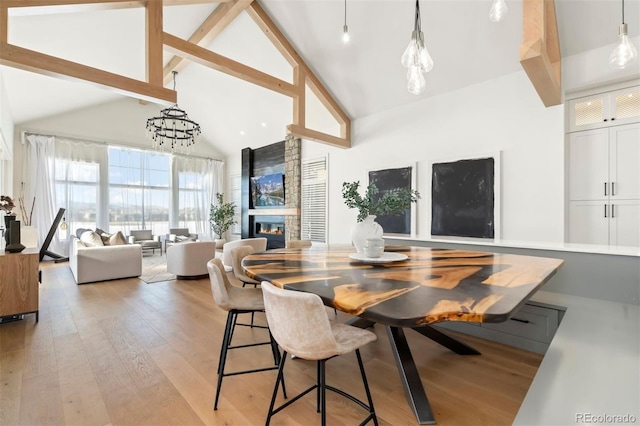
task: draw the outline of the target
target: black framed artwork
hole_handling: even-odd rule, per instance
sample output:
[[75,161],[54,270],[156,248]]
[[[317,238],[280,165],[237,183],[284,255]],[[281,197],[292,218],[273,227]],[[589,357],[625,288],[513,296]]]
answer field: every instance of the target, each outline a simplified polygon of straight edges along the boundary
[[432,210],[431,231],[432,235],[490,238],[495,238],[495,204],[496,166],[494,158],[479,158],[442,163],[433,163],[432,168]]
[[[415,175],[415,166],[369,171],[369,184],[374,183],[379,191],[377,198],[381,197],[390,190],[404,188],[410,190],[414,189]],[[389,233],[394,234],[414,234],[413,230],[415,226],[414,209],[415,203],[401,215],[378,215],[375,221],[382,226],[385,234]]]

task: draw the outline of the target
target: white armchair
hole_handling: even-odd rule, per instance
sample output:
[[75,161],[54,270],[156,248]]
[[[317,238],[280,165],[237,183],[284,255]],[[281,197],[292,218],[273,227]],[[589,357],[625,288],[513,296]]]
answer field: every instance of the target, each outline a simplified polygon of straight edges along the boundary
[[166,252],[168,248],[174,244],[180,243],[188,241],[198,241],[198,233],[190,233],[189,228],[169,228],[169,234],[166,234],[164,242]]
[[159,249],[162,256],[162,246],[159,235],[153,235],[151,230],[131,230],[128,239],[129,244],[140,244],[143,250],[151,249],[155,255],[155,249]]
[[186,242],[169,246],[166,252],[167,258],[167,271],[174,274],[180,279],[196,278],[208,275],[207,262],[215,257],[216,253],[216,243],[213,241],[202,241],[200,242]]

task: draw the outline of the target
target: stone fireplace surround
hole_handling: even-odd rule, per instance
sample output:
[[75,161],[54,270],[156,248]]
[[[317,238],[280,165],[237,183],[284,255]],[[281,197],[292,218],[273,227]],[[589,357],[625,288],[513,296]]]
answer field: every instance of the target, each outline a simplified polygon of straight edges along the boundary
[[[285,247],[285,241],[300,239],[301,223],[300,213],[301,195],[301,140],[289,136],[286,140],[256,149],[246,148],[242,150],[241,212],[242,216],[241,226],[243,238],[266,237],[268,249]],[[250,177],[266,175],[274,173],[283,173],[285,177],[285,206],[253,209],[250,193]],[[258,232],[263,229],[258,224],[277,224],[281,232]]]

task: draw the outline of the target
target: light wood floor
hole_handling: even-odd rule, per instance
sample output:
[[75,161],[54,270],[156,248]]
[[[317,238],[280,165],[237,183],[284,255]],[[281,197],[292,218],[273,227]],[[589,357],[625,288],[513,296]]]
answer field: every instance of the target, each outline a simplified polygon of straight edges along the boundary
[[[219,349],[227,313],[214,306],[208,280],[180,281],[147,284],[135,278],[79,286],[74,283],[68,264],[41,264],[43,283],[40,287],[40,322],[36,325],[34,315],[27,315],[23,321],[0,324],[0,425],[198,425],[263,425],[276,371],[224,378],[218,412],[212,409]],[[464,340],[482,352],[481,356],[459,356],[408,330],[407,335],[427,393],[439,425],[510,425],[541,361],[541,356],[494,343],[464,336]],[[408,407],[383,327],[374,326],[378,340],[364,348],[362,352],[380,425],[416,424],[415,418]],[[327,382],[364,398],[354,354],[332,359],[327,365]],[[309,395],[274,417],[274,424],[298,425],[319,424],[314,395]],[[288,391],[291,396],[313,383],[315,363],[291,358],[285,370]],[[360,408],[328,392],[328,425],[357,424],[364,415]],[[268,365],[272,360],[268,346],[254,349],[231,351],[229,368]],[[266,331],[239,327],[236,342],[266,337]],[[340,313],[338,320],[348,319]]]

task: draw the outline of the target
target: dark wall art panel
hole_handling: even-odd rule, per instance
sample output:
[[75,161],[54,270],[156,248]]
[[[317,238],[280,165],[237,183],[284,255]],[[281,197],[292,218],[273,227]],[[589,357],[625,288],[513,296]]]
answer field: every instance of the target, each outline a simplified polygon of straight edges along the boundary
[[[405,168],[387,169],[369,172],[369,183],[374,183],[379,190],[378,198],[388,191],[394,189],[401,188],[412,189],[412,177],[413,167],[403,167]],[[385,233],[411,234],[412,211],[410,207],[401,215],[392,216],[388,215],[383,215],[377,216],[376,220],[382,227]]]
[[494,238],[494,228],[495,224],[494,213],[494,198],[495,162],[494,158],[483,158],[443,163],[434,163],[432,171],[432,212],[431,235],[440,235],[486,238]]

